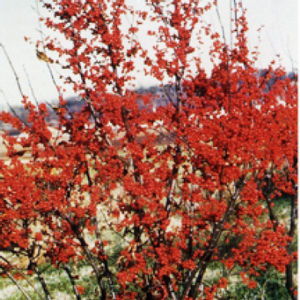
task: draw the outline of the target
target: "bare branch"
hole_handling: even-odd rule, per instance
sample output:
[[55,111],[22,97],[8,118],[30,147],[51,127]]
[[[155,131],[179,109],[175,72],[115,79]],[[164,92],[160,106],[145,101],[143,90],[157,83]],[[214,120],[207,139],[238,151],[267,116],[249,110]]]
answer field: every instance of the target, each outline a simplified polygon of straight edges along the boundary
[[223,40],[225,45],[227,45],[227,43],[226,39],[224,26],[222,22],[219,9],[218,4],[218,3],[217,1],[215,6],[216,10],[216,13],[218,18],[219,24],[221,28]]
[[[29,285],[30,285],[41,299],[43,299],[42,295],[39,292],[26,276],[24,273],[19,270],[17,271],[22,275],[24,279],[28,284]],[[14,268],[10,262],[4,257],[1,255],[0,254],[0,259],[2,259],[10,268]]]
[[76,300],[81,300],[81,297],[76,288],[74,279],[71,272],[70,267],[68,265],[64,265],[64,267],[63,267],[67,274],[69,278],[72,285],[73,291],[76,297]]
[[21,122],[26,126],[28,127],[28,126],[27,122],[20,117],[17,113],[13,106],[11,106],[3,90],[0,89],[0,92],[2,95],[6,104],[13,115]]
[[4,269],[3,270],[8,277],[17,287],[27,300],[31,300],[32,299],[24,289],[17,281],[10,272]]
[[23,69],[28,83],[31,93],[37,107],[38,107],[38,101],[36,96],[32,85],[30,80],[29,75],[27,72],[26,67],[25,69],[25,65],[23,65]]
[[[45,40],[41,25],[40,18],[41,16],[38,4],[39,2],[40,1],[36,0],[36,12],[38,16],[38,23],[39,29],[38,31],[40,35],[42,44],[44,51],[46,51]],[[62,94],[58,85],[56,81],[52,70],[50,66],[49,62],[45,61],[52,81],[58,93],[59,97],[59,99],[62,95]]]
[[23,99],[24,95],[25,95],[22,89],[18,75],[10,58],[10,57],[7,52],[6,49],[2,43],[0,43],[0,47],[1,47],[8,62],[14,74],[14,75],[18,88],[20,94],[22,99]]

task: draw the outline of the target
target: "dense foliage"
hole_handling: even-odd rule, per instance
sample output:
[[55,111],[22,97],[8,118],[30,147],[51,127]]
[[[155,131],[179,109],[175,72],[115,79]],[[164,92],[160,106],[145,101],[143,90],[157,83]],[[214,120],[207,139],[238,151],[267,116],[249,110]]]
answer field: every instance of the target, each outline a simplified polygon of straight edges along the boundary
[[[38,48],[52,58],[46,61],[69,71],[64,80],[85,103],[79,112],[69,112],[60,87],[60,105],[55,109],[59,121],[56,128],[47,121],[48,109],[46,104],[33,105],[24,94],[23,102],[28,114],[26,122],[21,122],[16,116],[2,112],[1,120],[10,124],[23,134],[18,137],[4,136],[8,159],[0,161],[1,184],[0,189],[0,233],[1,267],[4,274],[13,274],[18,278],[25,276],[9,255],[25,260],[28,274],[36,274],[47,300],[53,297],[41,268],[45,263],[66,271],[76,299],[203,299],[234,298],[228,292],[234,288],[238,299],[261,286],[268,286],[265,274],[282,273],[285,281],[284,295],[296,299],[296,289],[293,280],[293,264],[296,258],[295,238],[297,195],[297,91],[296,78],[291,79],[272,63],[261,77],[255,65],[258,53],[249,51],[247,44],[247,21],[241,4],[233,12],[231,43],[227,43],[224,35],[213,31],[201,20],[205,11],[215,8],[216,3],[203,4],[198,0],[145,0],[145,11],[140,11],[127,5],[125,0],[42,0],[43,8],[50,13],[43,20],[47,27],[56,31],[59,38],[49,37],[37,43]],[[141,62],[146,73],[162,82],[166,103],[153,109],[154,95],[133,92],[130,85]],[[212,41],[210,56],[213,67],[210,75],[205,70],[198,52],[205,35]],[[95,289],[77,284],[81,275],[77,270],[81,263],[91,266],[90,276]],[[138,31],[144,26],[152,29],[147,32],[156,42],[153,51],[148,51],[138,39]],[[282,218],[274,208],[279,200],[284,201],[287,211]],[[132,24],[127,28],[123,26],[125,15],[134,15]],[[22,156],[26,150],[30,152],[27,158]]]

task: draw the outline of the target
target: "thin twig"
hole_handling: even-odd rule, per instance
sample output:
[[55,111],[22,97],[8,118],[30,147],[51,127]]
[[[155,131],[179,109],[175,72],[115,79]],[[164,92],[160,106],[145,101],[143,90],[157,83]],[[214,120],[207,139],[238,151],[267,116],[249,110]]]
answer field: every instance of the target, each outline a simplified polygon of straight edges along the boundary
[[36,96],[32,85],[30,80],[29,75],[27,72],[26,67],[25,69],[25,65],[23,65],[23,69],[28,83],[31,93],[37,107],[38,107],[38,101]]
[[235,27],[236,35],[236,39],[238,35],[237,24],[237,5],[236,0],[233,0],[234,17]]
[[225,45],[227,45],[226,39],[224,26],[221,20],[220,12],[218,7],[218,3],[217,1],[215,6],[216,10],[216,13],[218,18],[219,24],[221,28],[223,40]]
[[27,300],[31,300],[32,299],[23,288],[15,279],[12,274],[8,271],[4,269],[5,274],[7,275],[10,280],[14,283],[24,296]]
[[[36,3],[36,10],[38,17],[38,23],[39,29],[38,31],[40,35],[41,39],[41,41],[44,51],[46,51],[45,40],[41,25],[41,20],[40,22],[41,15],[39,10],[39,6],[38,5],[39,1],[37,0]],[[62,95],[62,94],[56,81],[52,70],[49,63],[47,62],[46,61],[47,68],[49,72],[51,79],[58,93],[59,99]]]
[[27,122],[20,117],[17,113],[13,106],[11,106],[3,90],[1,89],[0,88],[0,92],[2,95],[6,104],[13,115],[21,122],[26,126],[28,127],[28,126]]
[[23,100],[24,94],[24,93],[22,89],[18,75],[14,67],[9,55],[8,54],[6,50],[6,49],[2,43],[0,43],[0,47],[1,47],[8,62],[14,74],[15,79],[18,87],[19,92]]
[[[39,292],[26,276],[24,273],[19,270],[17,271],[22,275],[25,280],[34,290],[41,299],[43,299],[42,295]],[[1,255],[0,254],[0,259],[2,259],[10,268],[14,268],[12,264],[4,257]]]

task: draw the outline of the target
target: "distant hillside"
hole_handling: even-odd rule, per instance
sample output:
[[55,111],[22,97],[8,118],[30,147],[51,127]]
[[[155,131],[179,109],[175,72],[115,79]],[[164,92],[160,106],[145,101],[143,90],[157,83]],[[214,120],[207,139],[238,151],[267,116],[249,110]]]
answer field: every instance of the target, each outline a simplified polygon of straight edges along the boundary
[[[167,105],[168,103],[173,102],[175,98],[176,100],[174,87],[170,85],[167,85],[163,87],[153,86],[146,88],[141,87],[135,90],[136,93],[142,95],[146,94],[150,94],[154,96],[151,103],[150,102],[146,107],[142,100],[138,100],[137,103],[140,109],[147,109],[154,110],[158,107]],[[66,107],[70,113],[79,112],[82,108],[84,104],[84,100],[83,100],[78,97],[68,97]],[[54,102],[49,105],[48,106],[49,117],[46,119],[49,123],[55,126],[57,124],[58,120],[55,110],[51,108],[51,106],[55,108],[58,102]],[[28,113],[23,106],[14,106],[13,110],[18,116],[23,121],[27,119]],[[8,131],[10,135],[17,135],[20,133],[8,124],[6,124],[0,121],[0,131]],[[286,76],[295,81],[297,78],[297,72],[289,72]],[[274,84],[275,78],[269,80],[267,84],[269,88]],[[258,76],[263,77],[266,75],[266,71],[261,70]]]
[[[142,109],[155,109],[155,107],[166,105],[169,100],[167,98],[165,93],[162,88],[156,86],[146,88],[140,88],[136,90],[137,93],[142,95],[145,94],[151,94],[155,96],[150,104],[146,108],[142,100],[138,100],[138,106]],[[78,97],[70,97],[66,99],[67,104],[66,105],[67,110],[71,113],[79,112],[82,108],[85,102],[85,101]],[[47,120],[51,125],[55,126],[58,122],[58,118],[55,109],[58,103],[54,101],[47,105],[49,114]],[[15,114],[23,121],[27,120],[28,115],[28,111],[23,108],[25,107],[21,106],[16,106],[12,107],[13,113]],[[0,121],[0,131],[4,131],[9,132],[9,134],[13,136],[20,133],[10,125]]]

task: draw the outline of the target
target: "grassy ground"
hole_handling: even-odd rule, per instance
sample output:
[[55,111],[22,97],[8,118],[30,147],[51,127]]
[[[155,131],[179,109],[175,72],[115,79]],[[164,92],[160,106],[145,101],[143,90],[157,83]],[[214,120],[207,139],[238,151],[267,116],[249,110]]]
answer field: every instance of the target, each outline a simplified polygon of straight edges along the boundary
[[[72,291],[72,286],[69,279],[67,275],[64,271],[55,269],[54,267],[45,266],[40,269],[47,269],[43,274],[53,299],[65,300],[74,299]],[[11,281],[9,278],[4,278],[0,280],[0,300],[24,300],[25,298],[16,286]],[[19,280],[18,282],[33,300],[37,300],[42,298],[38,294],[39,292],[43,298],[44,296],[43,291],[41,286],[36,278],[33,276],[29,278],[31,285],[25,280]],[[92,281],[95,279],[91,275],[91,269],[87,266],[82,266],[78,271],[81,275],[81,279],[76,282],[79,286],[80,285],[88,287],[87,281]],[[92,293],[94,292],[86,288],[86,294]],[[92,299],[87,297],[86,299]]]

